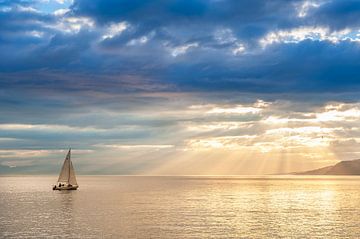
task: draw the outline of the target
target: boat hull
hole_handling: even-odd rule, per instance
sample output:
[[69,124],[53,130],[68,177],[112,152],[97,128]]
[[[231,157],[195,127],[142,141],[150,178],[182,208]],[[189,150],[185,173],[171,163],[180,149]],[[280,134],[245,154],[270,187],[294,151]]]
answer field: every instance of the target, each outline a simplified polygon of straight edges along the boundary
[[53,190],[60,190],[58,191],[67,190],[77,190],[78,186],[65,186],[59,187],[55,185],[54,187],[53,185]]

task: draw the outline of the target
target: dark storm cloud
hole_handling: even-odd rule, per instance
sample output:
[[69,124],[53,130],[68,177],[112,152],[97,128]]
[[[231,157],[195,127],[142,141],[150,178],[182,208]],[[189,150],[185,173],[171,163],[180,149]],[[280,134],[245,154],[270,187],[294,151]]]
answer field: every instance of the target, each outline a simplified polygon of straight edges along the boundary
[[172,64],[167,70],[167,75],[169,80],[174,81],[180,88],[183,87],[189,90],[207,90],[211,91],[222,90],[237,90],[241,92],[275,93],[288,92],[330,92],[355,91],[359,90],[358,79],[359,69],[360,65],[357,59],[360,53],[359,43],[349,41],[343,41],[337,44],[333,44],[327,41],[315,41],[307,40],[299,43],[287,44],[274,44],[258,54],[250,54],[238,57],[227,57],[220,54],[210,54],[201,50],[196,51],[188,54],[183,61]]
[[195,37],[202,37],[216,26],[233,28],[237,35],[244,40],[255,39],[272,29],[283,28],[289,28],[297,24],[300,21],[296,18],[297,6],[301,1],[296,0],[288,1],[266,1],[262,0],[250,1],[223,0],[217,1],[195,0],[196,1],[177,0],[165,1],[161,0],[151,1],[130,1],[126,0],[118,1],[93,1],[90,3],[85,0],[80,0],[75,2],[72,8],[74,14],[93,18],[101,25],[111,22],[128,21],[138,27],[137,33],[144,34],[153,30],[159,30],[175,28],[175,30],[172,34],[174,38],[183,39],[190,36]]
[[174,0],[166,1],[162,0],[148,1],[111,0],[106,2],[98,0],[93,1],[79,0],[73,4],[72,9],[74,13],[78,15],[89,16],[97,20],[98,22],[103,24],[110,21],[128,21],[151,27],[162,26],[185,23],[198,24],[229,24],[241,26],[247,24],[255,25],[266,21],[270,24],[279,25],[290,25],[290,19],[295,19],[296,5],[302,2],[297,0],[285,1],[278,0],[274,1],[257,0],[253,1],[247,0],[243,1],[229,0],[210,1],[204,0],[187,1],[185,0]]
[[325,1],[325,3],[318,8],[315,8],[309,11],[309,21],[313,21],[314,24],[319,24],[327,26],[335,30],[339,30],[350,27],[359,27],[360,23],[360,17],[359,19],[360,9],[360,2],[356,0],[351,0],[343,1]]
[[[31,1],[2,1],[3,10],[0,14],[2,20],[0,25],[2,57],[0,61],[0,71],[13,73],[12,78],[2,73],[0,86],[9,88],[30,87],[57,89],[63,92],[67,90],[90,90],[104,92],[121,92],[133,89],[151,91],[217,91],[232,90],[244,92],[270,93],[316,91],[357,91],[358,64],[356,60],[359,53],[358,43],[349,41],[332,42],[324,40],[302,40],[292,44],[280,42],[268,46],[263,49],[259,46],[259,40],[270,32],[306,26],[322,26],[337,29],[357,26],[356,16],[359,8],[356,1],[345,2],[341,1],[319,2],[317,7],[309,8],[305,17],[298,17],[298,13],[304,3],[300,1],[160,1],[92,1],[78,0],[70,7],[71,11],[60,16],[27,9],[33,6]],[[65,21],[67,17],[72,18],[87,17],[89,21],[95,21],[94,27],[84,27],[70,33],[58,28],[63,24],[82,24]],[[101,39],[108,26],[122,21],[127,22],[128,26],[122,33],[110,38]],[[231,53],[239,44],[243,44],[246,53],[237,55]],[[173,52],[187,46],[195,46],[173,56]],[[143,43],[139,43],[141,37],[145,39]],[[39,71],[46,73],[38,76]]]

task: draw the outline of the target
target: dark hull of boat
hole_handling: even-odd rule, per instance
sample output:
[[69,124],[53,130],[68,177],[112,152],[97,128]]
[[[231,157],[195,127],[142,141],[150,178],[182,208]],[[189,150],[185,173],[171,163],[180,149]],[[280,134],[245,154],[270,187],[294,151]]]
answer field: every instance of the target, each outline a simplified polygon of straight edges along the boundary
[[53,190],[60,190],[58,191],[67,190],[77,190],[78,186],[65,186],[61,187],[55,186],[54,185]]

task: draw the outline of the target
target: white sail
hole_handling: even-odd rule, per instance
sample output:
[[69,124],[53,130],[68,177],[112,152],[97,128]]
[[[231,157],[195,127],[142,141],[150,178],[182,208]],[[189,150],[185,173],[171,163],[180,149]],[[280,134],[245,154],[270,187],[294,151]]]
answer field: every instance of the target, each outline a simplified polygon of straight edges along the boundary
[[70,159],[70,171],[69,180],[69,184],[73,185],[77,185],[76,176],[75,178],[75,173],[72,162],[71,161]]
[[58,179],[58,183],[64,183],[73,185],[77,185],[76,176],[75,178],[75,173],[71,160],[71,149],[70,149],[64,161],[60,174]]

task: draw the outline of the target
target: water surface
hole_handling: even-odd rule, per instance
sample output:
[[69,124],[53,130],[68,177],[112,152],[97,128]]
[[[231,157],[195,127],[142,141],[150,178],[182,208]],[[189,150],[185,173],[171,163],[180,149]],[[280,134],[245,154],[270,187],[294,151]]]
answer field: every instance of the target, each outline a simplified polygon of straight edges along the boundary
[[11,238],[131,238],[305,238],[358,238],[360,234],[360,177],[303,177],[299,176],[241,177],[156,177],[130,176],[78,176],[80,187],[77,191],[60,192],[50,190],[57,176],[26,177],[0,177],[0,237]]

